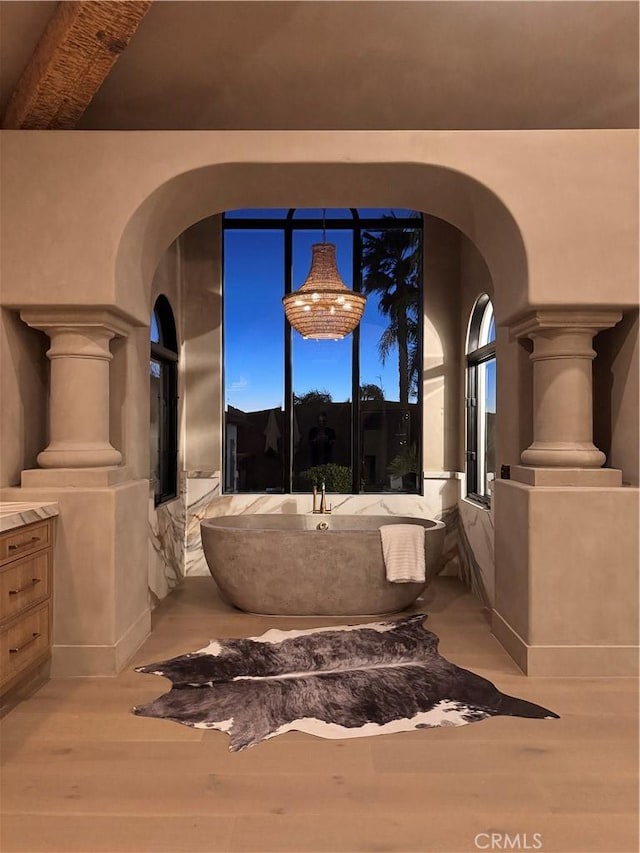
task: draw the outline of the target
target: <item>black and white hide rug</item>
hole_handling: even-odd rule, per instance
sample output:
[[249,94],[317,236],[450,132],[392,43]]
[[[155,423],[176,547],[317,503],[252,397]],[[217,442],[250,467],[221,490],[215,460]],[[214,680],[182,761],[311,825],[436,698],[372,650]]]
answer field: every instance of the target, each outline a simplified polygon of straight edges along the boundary
[[133,708],[136,715],[174,720],[196,728],[220,730],[229,734],[231,751],[238,751],[293,729],[325,738],[348,738],[443,726],[458,726],[499,715],[535,718],[558,718],[556,714],[536,704],[503,694],[488,680],[447,661],[438,652],[438,636],[423,628],[424,613],[394,620],[359,625],[283,631],[272,629],[258,637],[212,640],[207,647],[192,653],[136,668],[137,672],[161,675],[171,680],[171,690],[150,703]]

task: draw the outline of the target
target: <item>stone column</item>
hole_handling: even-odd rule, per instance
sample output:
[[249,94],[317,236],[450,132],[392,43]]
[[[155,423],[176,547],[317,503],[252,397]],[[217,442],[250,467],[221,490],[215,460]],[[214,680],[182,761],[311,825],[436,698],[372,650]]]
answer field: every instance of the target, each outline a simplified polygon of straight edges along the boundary
[[107,310],[69,307],[46,310],[30,309],[21,311],[21,319],[31,327],[44,331],[52,342],[47,354],[51,362],[49,408],[49,445],[37,456],[41,468],[70,469],[102,468],[121,465],[122,456],[109,442],[109,363],[112,358],[109,347],[110,340],[117,335],[124,336],[128,335],[128,324],[114,313]]
[[596,354],[592,347],[592,339],[597,332],[613,326],[621,319],[621,312],[583,309],[546,309],[535,311],[511,327],[511,338],[529,337],[533,342],[534,348],[530,357],[534,367],[533,443],[521,455],[523,465],[538,467],[598,468],[604,464],[605,456],[593,443],[592,361]]

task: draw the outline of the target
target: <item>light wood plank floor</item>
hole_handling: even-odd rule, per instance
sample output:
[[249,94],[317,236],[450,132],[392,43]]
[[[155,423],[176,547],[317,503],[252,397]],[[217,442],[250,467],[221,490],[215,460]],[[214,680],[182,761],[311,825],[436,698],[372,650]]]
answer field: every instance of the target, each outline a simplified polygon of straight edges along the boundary
[[167,688],[165,679],[134,673],[131,667],[200,648],[211,637],[256,635],[271,627],[313,627],[341,620],[264,618],[237,613],[221,602],[209,578],[190,578],[154,611],[152,634],[123,673],[116,679],[54,679],[2,720],[2,851],[108,852],[259,853],[384,853],[465,853],[479,850],[520,849],[582,853],[635,853],[638,849],[637,792],[637,685],[634,679],[553,679],[524,677],[489,632],[486,614],[456,579],[439,578],[415,609],[429,613],[427,626],[440,636],[443,656],[488,678],[503,691],[544,705],[562,715],[559,721],[501,717],[465,726],[331,742],[292,731],[239,754],[229,753],[224,733],[196,731],[169,721],[134,717],[130,707],[149,701]]

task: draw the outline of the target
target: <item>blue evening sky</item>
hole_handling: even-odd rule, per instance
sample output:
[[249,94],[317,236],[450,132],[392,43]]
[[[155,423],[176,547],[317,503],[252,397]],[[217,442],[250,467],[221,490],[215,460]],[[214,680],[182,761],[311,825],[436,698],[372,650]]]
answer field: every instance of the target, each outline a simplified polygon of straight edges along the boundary
[[[225,403],[247,412],[283,406],[284,376],[284,309],[281,302],[284,284],[283,231],[273,230],[226,230],[224,249],[224,339]],[[331,393],[334,403],[351,399],[351,335],[340,341],[305,340],[293,331],[293,388],[296,395],[315,389]],[[378,342],[389,321],[378,311],[378,297],[374,293],[368,297],[360,329],[360,382],[382,385],[386,400],[398,400],[397,347],[389,356],[383,366],[378,355]],[[321,227],[316,231],[294,231],[293,256],[293,287],[297,290],[309,273],[312,244],[323,240]],[[327,210],[327,240],[336,244],[336,254],[339,273],[347,286],[352,287],[352,240],[350,231],[330,230],[330,219],[345,215],[348,211]],[[278,210],[232,211],[230,218],[251,215],[266,219],[270,214],[281,218],[283,211]],[[361,215],[379,216],[381,211],[361,211]],[[307,216],[321,215],[321,211],[300,211]],[[495,380],[487,396],[495,399]]]

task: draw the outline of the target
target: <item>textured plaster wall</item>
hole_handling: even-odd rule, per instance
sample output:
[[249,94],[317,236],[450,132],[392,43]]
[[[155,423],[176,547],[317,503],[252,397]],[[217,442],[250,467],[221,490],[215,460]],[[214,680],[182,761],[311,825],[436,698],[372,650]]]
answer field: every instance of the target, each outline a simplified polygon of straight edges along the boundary
[[220,470],[222,447],[222,313],[221,218],[217,216],[205,219],[188,229],[182,237],[184,263],[182,280],[183,290],[182,333],[184,342],[181,356],[184,388],[183,448],[184,468],[186,472],[200,471],[209,474]]
[[595,339],[594,346],[598,353],[594,363],[594,442],[607,456],[606,466],[622,469],[624,483],[633,486],[639,486],[639,461],[640,439],[638,428],[639,396],[639,375],[640,361],[638,349],[638,310],[626,312],[621,322],[611,329],[600,333]]
[[424,219],[424,305],[423,388],[423,471],[459,471],[457,448],[459,437],[459,420],[458,416],[460,357],[458,342],[459,316],[460,246],[463,238],[458,230],[442,220],[426,215]]
[[[90,132],[57,133],[8,131],[3,138],[3,300],[10,305],[38,304],[42,299],[61,304],[96,302],[115,305],[143,323],[147,315],[149,286],[161,253],[189,225],[220,210],[243,205],[400,205],[423,210],[454,224],[478,245],[489,266],[496,289],[501,291],[503,317],[519,312],[529,303],[634,304],[637,294],[636,246],[638,213],[636,136],[633,131],[427,132]],[[614,243],[617,251],[603,254],[600,246]]]
[[17,312],[2,308],[0,312],[0,410],[0,487],[19,485],[21,472],[24,468],[35,467],[37,454],[46,446],[47,404],[49,365],[46,355],[49,341],[46,335],[27,326],[21,321]]

